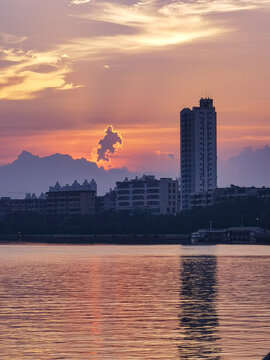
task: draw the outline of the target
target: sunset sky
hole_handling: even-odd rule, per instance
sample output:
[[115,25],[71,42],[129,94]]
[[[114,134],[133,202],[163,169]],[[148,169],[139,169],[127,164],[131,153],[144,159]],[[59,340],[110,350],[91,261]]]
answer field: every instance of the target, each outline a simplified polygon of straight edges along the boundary
[[111,167],[127,166],[131,171],[160,170],[172,175],[179,171],[179,110],[197,105],[200,97],[212,96],[218,113],[218,154],[221,159],[238,154],[246,145],[261,148],[270,142],[270,0],[143,0],[139,1],[65,0],[0,0],[0,124],[1,128],[0,165],[12,162],[23,149],[42,156],[58,152],[71,155],[75,158],[84,157],[91,160],[107,127],[112,125],[121,136],[124,145],[112,156]]

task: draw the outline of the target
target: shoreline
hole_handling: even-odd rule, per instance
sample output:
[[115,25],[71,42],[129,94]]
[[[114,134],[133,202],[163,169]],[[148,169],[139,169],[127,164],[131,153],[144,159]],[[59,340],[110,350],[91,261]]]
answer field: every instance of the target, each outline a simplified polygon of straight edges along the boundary
[[18,235],[0,235],[0,245],[4,243],[14,243],[18,244],[29,243],[33,244],[38,243],[50,244],[95,245],[103,244],[128,245],[167,245],[190,244],[190,235],[132,235],[127,234],[123,235],[121,234],[95,235],[91,234],[85,235],[81,234],[77,235],[65,234],[30,235]]
[[12,244],[16,245],[29,244],[74,245],[192,245],[196,246],[207,245],[235,245],[240,244],[245,245],[270,245],[270,240],[259,240],[255,242],[241,241],[226,242],[224,241],[206,241],[193,244],[191,242],[190,236],[185,234],[181,235],[174,234],[158,235],[128,235],[130,234],[123,235],[119,234],[111,235],[113,234],[105,235],[94,235],[90,234],[86,235],[57,234],[37,235],[0,235],[0,245],[5,245]]

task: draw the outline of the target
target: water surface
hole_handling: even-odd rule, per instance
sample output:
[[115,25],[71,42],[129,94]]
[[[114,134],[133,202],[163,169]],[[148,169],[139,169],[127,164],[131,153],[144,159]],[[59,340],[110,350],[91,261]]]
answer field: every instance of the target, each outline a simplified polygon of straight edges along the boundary
[[90,359],[97,360],[128,359],[231,360],[249,359],[259,360],[270,351],[270,247],[253,245],[187,246],[119,246],[1,245],[0,251],[0,358],[5,360],[28,359]]

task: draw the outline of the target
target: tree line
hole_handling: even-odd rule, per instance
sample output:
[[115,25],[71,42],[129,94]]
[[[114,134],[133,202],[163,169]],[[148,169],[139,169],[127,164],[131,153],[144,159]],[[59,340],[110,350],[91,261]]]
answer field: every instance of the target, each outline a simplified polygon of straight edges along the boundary
[[205,228],[209,228],[211,222],[213,228],[226,228],[234,226],[259,226],[266,229],[270,229],[270,199],[263,199],[249,198],[251,199],[228,201],[211,206],[184,211],[175,216],[171,215],[161,215],[157,216],[141,212],[137,212],[131,215],[127,213],[117,213],[113,211],[109,211],[99,214],[83,216],[59,215],[48,215],[35,213],[25,212],[10,213],[0,220],[0,234],[52,234],[162,234],[189,234],[199,229]]

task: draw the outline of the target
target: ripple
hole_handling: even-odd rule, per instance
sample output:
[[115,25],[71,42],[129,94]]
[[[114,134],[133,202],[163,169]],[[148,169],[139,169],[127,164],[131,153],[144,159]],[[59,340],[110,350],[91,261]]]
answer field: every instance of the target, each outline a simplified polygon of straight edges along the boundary
[[123,360],[136,359],[223,360],[260,359],[269,352],[270,326],[270,298],[269,294],[270,256],[257,255],[263,250],[252,247],[256,256],[252,256],[250,247],[237,247],[238,255],[230,256],[227,248],[210,249],[207,255],[205,246],[200,254],[199,248],[174,246],[131,246],[127,247],[111,246],[25,246],[6,246],[1,248],[0,262],[0,355],[4,360],[29,359],[81,359],[105,360],[119,359]]

